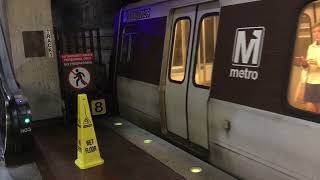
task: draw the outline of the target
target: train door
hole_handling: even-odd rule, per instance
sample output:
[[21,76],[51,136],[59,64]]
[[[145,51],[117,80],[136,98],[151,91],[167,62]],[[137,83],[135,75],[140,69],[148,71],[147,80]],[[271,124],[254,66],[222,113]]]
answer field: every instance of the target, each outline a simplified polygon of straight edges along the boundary
[[188,124],[189,140],[194,143],[204,147],[208,149],[207,104],[210,90],[213,66],[215,49],[218,27],[219,15],[219,8],[218,3],[213,3],[209,4],[205,4],[199,5],[197,15],[194,41],[192,51],[192,62],[190,66],[190,70],[187,95],[187,110]]
[[169,67],[166,83],[165,97],[167,126],[169,132],[173,133],[183,138],[188,139],[186,109],[186,105],[187,103],[186,98],[188,83],[188,70],[190,65],[190,61],[192,44],[193,33],[195,21],[196,6],[190,6],[184,8],[176,9],[174,12],[173,19],[174,25],[172,30],[171,45],[170,59],[168,69]]
[[186,139],[193,143],[208,149],[207,104],[211,83],[211,76],[214,58],[219,16],[219,5],[216,1],[212,3],[202,4],[197,7],[190,7],[179,9],[174,12],[174,24],[172,36],[172,44],[166,86],[166,114],[168,131]]

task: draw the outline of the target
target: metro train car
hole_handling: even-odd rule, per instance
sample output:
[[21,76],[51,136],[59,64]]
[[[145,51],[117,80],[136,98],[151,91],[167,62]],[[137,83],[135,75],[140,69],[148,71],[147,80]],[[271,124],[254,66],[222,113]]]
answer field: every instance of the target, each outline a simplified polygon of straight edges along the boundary
[[[225,0],[214,1],[201,0],[151,0],[130,4],[122,9],[116,22],[116,30],[114,68],[114,83],[120,115],[133,122],[149,130],[158,129],[166,137],[214,166],[242,179],[320,179],[320,155],[318,155],[320,148],[320,109],[317,99],[320,94],[316,87],[320,78],[320,50],[317,42],[320,37],[318,28],[320,20],[320,1],[308,0]],[[199,156],[202,152],[206,156]]]

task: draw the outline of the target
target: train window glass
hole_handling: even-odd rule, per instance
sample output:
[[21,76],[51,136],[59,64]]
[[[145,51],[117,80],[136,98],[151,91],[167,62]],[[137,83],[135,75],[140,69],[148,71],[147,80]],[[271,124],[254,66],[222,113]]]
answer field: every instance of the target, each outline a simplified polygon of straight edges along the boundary
[[316,1],[309,4],[305,7],[300,16],[298,26],[295,46],[293,56],[289,87],[288,90],[288,95],[287,95],[289,104],[296,108],[303,110],[308,111],[315,113],[320,113],[320,19],[318,18],[320,14],[320,1]]
[[211,77],[213,66],[213,65],[217,35],[219,19],[218,15],[211,15],[203,18],[200,24],[200,31],[198,39],[197,50],[197,54],[195,64],[195,68],[194,81],[198,86],[206,88],[210,87],[211,83]]
[[175,27],[174,33],[173,46],[171,58],[170,75],[170,79],[174,81],[182,82],[184,80],[185,74],[187,56],[189,40],[190,26],[190,20],[188,19],[181,19],[176,22]]
[[135,47],[134,45],[136,41],[136,34],[134,33],[135,34],[131,34],[129,40],[128,44],[130,45],[128,45],[129,49],[127,58],[127,62],[131,61],[135,58],[133,57],[134,51],[134,47]]
[[121,62],[124,63],[129,63],[133,58],[133,50],[134,46],[133,46],[136,35],[135,33],[128,33],[130,34],[125,34],[123,38],[122,49],[121,58]]
[[126,61],[128,52],[128,38],[127,40],[126,36],[124,36],[122,41],[121,52],[120,62],[122,63]]
[[123,29],[122,38],[121,48],[120,59],[120,63],[128,63],[133,60],[133,56],[134,44],[136,37],[135,25],[128,25]]

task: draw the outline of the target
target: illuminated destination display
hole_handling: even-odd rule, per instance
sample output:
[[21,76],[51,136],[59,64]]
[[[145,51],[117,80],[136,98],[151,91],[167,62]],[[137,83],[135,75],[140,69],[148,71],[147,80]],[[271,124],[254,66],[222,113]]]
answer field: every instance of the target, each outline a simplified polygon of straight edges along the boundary
[[128,21],[133,21],[143,19],[149,18],[151,13],[150,7],[146,9],[137,10],[126,12],[124,16],[124,20],[125,22]]

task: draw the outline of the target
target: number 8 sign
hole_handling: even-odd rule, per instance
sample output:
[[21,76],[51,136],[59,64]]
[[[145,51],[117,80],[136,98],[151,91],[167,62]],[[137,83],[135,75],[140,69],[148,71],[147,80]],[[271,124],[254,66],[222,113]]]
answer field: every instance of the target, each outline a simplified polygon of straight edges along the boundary
[[96,100],[92,100],[91,103],[91,109],[92,115],[101,115],[106,113],[106,108],[105,99],[98,99]]

